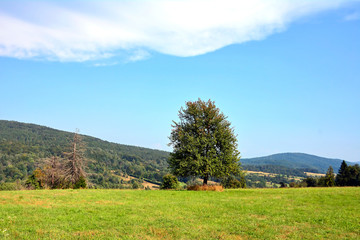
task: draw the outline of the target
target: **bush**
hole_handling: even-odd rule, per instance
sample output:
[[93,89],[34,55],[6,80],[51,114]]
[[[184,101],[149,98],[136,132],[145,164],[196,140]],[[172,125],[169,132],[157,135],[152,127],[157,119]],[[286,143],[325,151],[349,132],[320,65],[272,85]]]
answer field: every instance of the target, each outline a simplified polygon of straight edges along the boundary
[[243,188],[245,187],[243,183],[242,183],[233,176],[229,176],[229,177],[223,179],[223,182],[222,180],[221,185],[225,188],[232,189],[230,188],[234,189],[239,188]]
[[42,189],[43,187],[41,181],[42,180],[40,180],[35,176],[37,175],[33,173],[33,174],[29,176],[25,183],[26,188],[29,189]]
[[179,182],[179,184],[178,189],[183,190],[185,190],[186,189],[188,185],[187,184],[183,182]]
[[179,181],[178,180],[174,175],[168,174],[163,177],[163,182],[160,187],[160,189],[177,189],[179,185]]
[[307,187],[307,183],[304,181],[300,182],[290,182],[289,185],[290,188],[300,188]]
[[189,186],[200,185],[202,185],[202,181],[201,181],[197,178],[191,178],[185,183]]
[[0,183],[0,191],[4,191],[2,190],[6,191],[17,190],[16,187],[15,183]]
[[86,179],[82,176],[81,176],[76,183],[75,183],[73,188],[76,189],[78,189],[83,188],[81,189],[87,188],[87,186]]
[[138,181],[134,180],[132,183],[131,188],[134,189],[141,189],[145,187],[140,183]]
[[312,177],[308,177],[304,179],[303,178],[303,183],[304,181],[307,185],[307,187],[316,187],[318,184],[318,180],[316,178]]

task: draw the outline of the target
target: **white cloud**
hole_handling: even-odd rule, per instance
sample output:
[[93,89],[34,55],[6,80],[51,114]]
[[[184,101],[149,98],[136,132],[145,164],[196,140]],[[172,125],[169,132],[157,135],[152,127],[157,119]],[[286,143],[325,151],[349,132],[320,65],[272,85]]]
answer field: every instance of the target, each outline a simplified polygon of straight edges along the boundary
[[149,53],[146,51],[142,49],[138,49],[138,50],[133,51],[131,55],[128,57],[127,61],[129,62],[133,62],[141,60],[144,60],[150,57],[150,53]]
[[118,64],[118,62],[114,61],[112,62],[107,62],[95,63],[91,66],[98,67],[104,67],[113,66]]
[[160,0],[154,1],[139,0],[135,1],[77,1],[49,2],[40,1],[28,3],[22,1],[20,5],[13,7],[8,3],[0,13],[0,56],[19,58],[37,58],[58,61],[83,61],[105,59],[113,57],[125,52],[131,52],[128,61],[136,61],[149,57],[148,50],[178,56],[193,56],[210,52],[231,44],[242,43],[248,41],[264,39],[271,34],[284,30],[293,21],[301,17],[323,11],[336,8],[353,0],[250,0]]

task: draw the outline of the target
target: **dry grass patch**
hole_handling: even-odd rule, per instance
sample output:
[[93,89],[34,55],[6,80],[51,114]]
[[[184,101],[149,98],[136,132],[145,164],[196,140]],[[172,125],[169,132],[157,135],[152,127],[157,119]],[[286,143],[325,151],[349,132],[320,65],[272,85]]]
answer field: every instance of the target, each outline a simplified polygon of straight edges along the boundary
[[172,239],[171,235],[170,235],[166,229],[162,228],[160,228],[150,227],[150,231],[152,235],[156,236],[156,239]]
[[126,177],[122,176],[119,176],[115,174],[113,175],[116,176],[123,180],[124,181],[129,181],[133,179],[137,179],[137,178],[127,175]]
[[247,170],[246,173],[252,174],[256,174],[262,176],[272,176],[275,174],[271,173],[264,172],[258,171],[251,171]]
[[[16,196],[12,198],[4,198],[0,200],[0,205],[18,205],[37,206],[47,208],[51,208],[51,205],[49,201],[47,200],[40,200],[29,198],[31,199],[25,198],[21,198],[23,197],[16,198]],[[5,199],[7,200],[2,200]]]
[[280,239],[287,239],[298,230],[295,226],[282,226],[281,233],[278,237]]
[[319,173],[305,172],[304,172],[307,176],[316,177],[321,177],[325,176],[325,174]]
[[218,185],[192,185],[194,186],[189,186],[188,185],[187,190],[198,191],[218,191],[220,192],[224,190],[224,188],[222,186]]
[[160,185],[155,184],[145,181],[141,184],[146,188],[147,187],[148,187],[152,190],[159,190],[160,186]]

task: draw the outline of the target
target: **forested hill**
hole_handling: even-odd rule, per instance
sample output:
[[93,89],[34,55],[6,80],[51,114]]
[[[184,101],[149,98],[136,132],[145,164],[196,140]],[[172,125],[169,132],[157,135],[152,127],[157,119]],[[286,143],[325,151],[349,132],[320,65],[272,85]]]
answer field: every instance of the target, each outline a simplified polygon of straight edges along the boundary
[[302,169],[310,171],[315,170],[321,173],[326,173],[327,170],[331,165],[336,173],[337,173],[342,161],[344,160],[339,159],[333,159],[321,157],[316,156],[302,153],[279,153],[281,154],[276,154],[268,156],[262,157],[252,158],[248,158],[240,159],[245,169],[246,165],[257,166],[280,166],[288,168],[297,169]]
[[[53,156],[62,156],[64,152],[69,152],[74,133],[57,130],[42,126],[11,121],[0,120],[0,181],[13,181],[17,179],[24,180],[45,158]],[[119,187],[121,178],[116,177],[125,175],[124,174],[141,178],[156,182],[160,182],[163,175],[167,173],[167,164],[168,152],[118,144],[105,141],[90,136],[80,135],[84,144],[85,155],[87,159],[88,170],[91,182],[100,187]]]
[[[90,182],[98,187],[113,188],[120,188],[124,186],[122,180],[127,175],[157,183],[161,182],[162,176],[168,173],[167,164],[168,152],[107,142],[90,136],[81,135],[84,144],[85,154],[87,161],[87,170]],[[42,126],[11,121],[0,120],[0,182],[7,181],[12,182],[18,179],[24,180],[47,158],[53,156],[63,156],[63,152],[69,152],[74,133],[57,130]],[[252,158],[242,158],[241,162],[244,169],[254,171],[259,171],[291,175],[302,176],[304,171],[325,173],[330,165],[332,166],[336,174],[343,160],[337,159],[330,159],[302,153],[282,153],[264,157]]]

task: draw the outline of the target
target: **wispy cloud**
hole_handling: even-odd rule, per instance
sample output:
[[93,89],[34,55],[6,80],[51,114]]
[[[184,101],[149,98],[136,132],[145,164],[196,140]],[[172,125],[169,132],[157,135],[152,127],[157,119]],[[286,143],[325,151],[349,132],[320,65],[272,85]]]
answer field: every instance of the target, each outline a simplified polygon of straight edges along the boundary
[[340,7],[353,0],[320,0],[314,1],[304,0],[167,0],[147,1],[143,0],[131,1],[77,1],[47,2],[41,1],[28,3],[23,1],[19,4],[14,1],[0,4],[0,50],[0,56],[19,58],[37,58],[56,61],[82,61],[105,59],[117,56],[123,52],[131,52],[127,61],[136,61],[149,57],[148,50],[178,56],[193,56],[210,52],[228,45],[263,39],[274,33],[282,31],[293,21],[301,17],[323,11]]
[[352,13],[348,15],[345,16],[344,20],[347,21],[351,21],[360,20],[360,12],[355,12],[353,13]]
[[95,63],[91,66],[98,67],[105,67],[117,65],[119,63],[116,61],[112,61],[114,62],[107,62]]
[[150,53],[142,49],[140,49],[132,51],[132,54],[128,57],[127,61],[129,62],[133,62],[141,60],[144,60],[150,57]]

